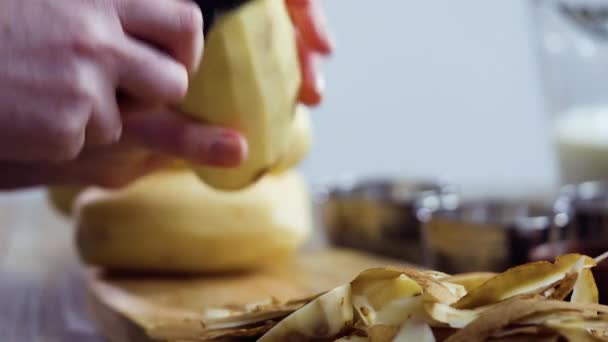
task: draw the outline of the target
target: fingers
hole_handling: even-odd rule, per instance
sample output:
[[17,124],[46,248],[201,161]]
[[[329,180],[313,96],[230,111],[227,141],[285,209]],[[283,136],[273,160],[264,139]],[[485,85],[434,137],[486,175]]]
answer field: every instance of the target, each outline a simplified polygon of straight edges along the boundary
[[61,183],[76,185],[80,184],[89,185],[95,185],[107,188],[117,188],[127,185],[138,178],[169,164],[171,160],[168,156],[156,155],[149,151],[144,150],[135,146],[130,146],[127,144],[117,144],[112,146],[99,148],[90,148],[84,151],[79,159],[69,163],[58,165],[54,173],[58,175],[58,179]]
[[124,121],[124,129],[125,139],[139,143],[150,149],[154,150],[199,164],[220,167],[234,167],[240,165],[247,157],[247,145],[245,139],[238,132],[225,128],[198,123],[190,120],[180,113],[176,113],[167,109],[151,113],[139,114],[126,117]]
[[114,189],[121,188],[128,185],[138,179],[157,170],[164,168],[171,164],[174,160],[166,156],[150,154],[144,158],[132,164],[129,168],[122,169],[120,172],[109,172],[106,170],[91,173],[88,177],[89,181],[88,184],[94,184],[105,188]]
[[189,72],[193,72],[198,66],[201,59],[203,48],[203,22],[201,10],[194,2],[181,0],[152,0],[142,1],[124,0],[118,3],[117,10],[124,30],[130,35],[156,46],[161,50],[167,52],[185,66]]
[[331,53],[333,48],[329,35],[323,14],[318,5],[317,1],[313,0],[286,0],[289,13],[292,20],[295,26],[301,35],[306,47],[314,51],[323,55],[327,55]]
[[62,163],[34,163],[0,162],[0,171],[3,175],[0,179],[0,190],[12,190],[44,185],[75,186],[87,186],[94,185],[106,188],[120,188],[143,176],[173,163],[175,159],[158,154],[154,154],[135,147],[118,144],[109,147],[89,148],[76,160]]
[[299,101],[303,104],[311,106],[318,105],[322,100],[323,83],[321,76],[317,71],[314,56],[310,49],[307,48],[302,40],[302,36],[298,34],[297,39],[298,55],[300,63],[301,75],[302,78],[299,95]]
[[129,37],[125,37],[123,44],[124,48],[119,50],[121,54],[117,71],[118,75],[118,86],[129,95],[140,100],[151,103],[166,103],[173,104],[177,103],[185,96],[188,86],[188,74],[185,67],[168,56]]
[[117,104],[114,85],[108,80],[104,80],[102,75],[98,84],[97,96],[94,100],[93,110],[86,129],[86,145],[91,146],[108,145],[116,142],[120,139],[122,128],[122,120],[120,116],[120,111]]
[[[198,6],[190,1],[178,0],[119,0],[114,4],[124,32],[129,34],[113,42],[116,61],[112,64],[115,77],[112,81],[126,96],[120,99],[120,109],[125,109],[123,103],[125,99],[136,107],[161,105],[178,103],[185,96],[188,85],[188,71],[193,71],[200,62],[203,46],[203,28],[202,15]],[[97,89],[98,93],[103,94],[97,102],[87,129],[87,146],[93,146],[116,142],[121,133],[120,119],[114,93],[109,93],[110,89]]]
[[301,71],[301,86],[299,96],[299,101],[304,104],[310,106],[315,106],[321,103],[324,83],[321,74],[317,71],[316,54],[327,55],[332,52],[332,46],[322,13],[315,0],[286,0],[289,13],[296,29],[296,34],[298,53]]

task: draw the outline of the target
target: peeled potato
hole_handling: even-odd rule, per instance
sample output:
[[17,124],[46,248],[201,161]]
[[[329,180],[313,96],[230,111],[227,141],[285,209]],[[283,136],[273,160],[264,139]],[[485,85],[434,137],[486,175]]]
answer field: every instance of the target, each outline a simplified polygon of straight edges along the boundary
[[310,114],[307,108],[301,105],[297,108],[290,132],[286,148],[278,162],[271,170],[272,173],[280,173],[295,167],[307,156],[312,144],[312,128]]
[[195,167],[197,174],[208,184],[215,188],[225,190],[236,190],[244,188],[256,182],[278,162],[288,143],[301,79],[295,39],[295,31],[285,5],[285,0],[252,0],[220,17],[211,28],[206,39],[204,56],[199,70],[190,81],[188,94],[181,105],[182,110],[194,118],[206,122],[234,128],[243,133],[248,141],[249,149],[248,159],[239,167],[232,169],[209,167]]
[[77,206],[77,242],[80,255],[85,262],[109,269],[147,271],[192,272],[225,271],[245,269],[281,259],[295,251],[308,238],[311,227],[311,216],[309,198],[305,184],[299,174],[292,172],[264,177],[260,182],[245,190],[237,192],[219,192],[200,182],[195,173],[186,169],[178,170],[174,169],[144,177],[126,188],[118,191],[89,190],[80,197]]

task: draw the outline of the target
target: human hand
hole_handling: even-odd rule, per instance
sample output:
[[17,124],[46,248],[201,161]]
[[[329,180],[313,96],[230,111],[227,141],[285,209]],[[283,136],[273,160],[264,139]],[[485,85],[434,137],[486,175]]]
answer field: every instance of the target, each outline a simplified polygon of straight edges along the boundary
[[[199,63],[203,47],[202,16],[197,6],[189,1],[161,0],[39,0],[35,1],[5,0],[0,3],[0,140],[0,160],[7,162],[30,162],[39,163],[75,160],[82,150],[115,143],[120,140],[122,129],[121,110],[140,107],[144,102],[147,106],[179,103],[187,91],[188,75]],[[117,90],[123,95],[117,100]]]
[[289,13],[296,29],[296,36],[298,48],[298,52],[302,74],[302,83],[299,96],[300,103],[312,106],[317,105],[322,101],[323,87],[323,80],[316,63],[317,54],[326,56],[332,53],[333,45],[330,39],[323,14],[316,0],[286,0]]
[[120,142],[109,146],[86,147],[77,159],[60,163],[38,162],[32,163],[0,162],[0,189],[9,190],[42,185],[73,185],[77,186],[96,185],[109,188],[121,187],[150,172],[186,161],[194,163],[222,167],[236,166],[246,157],[247,146],[242,136],[237,132],[229,129],[201,124],[192,121],[182,114],[168,109],[157,110],[128,115],[124,120],[124,135]]
[[[177,157],[198,163],[221,166],[236,166],[246,157],[246,143],[238,133],[217,127],[211,127],[188,121],[179,112],[157,111],[148,115],[126,116],[124,120],[125,133],[119,143],[106,147],[91,143],[82,143],[78,150],[84,149],[77,159],[66,163],[50,163],[46,160],[61,160],[65,158],[49,158],[38,161],[31,155],[0,163],[0,172],[5,176],[0,181],[0,189],[10,189],[36,185],[56,184],[63,185],[74,184],[78,185],[93,184],[109,187],[121,186],[140,176],[156,169],[173,163]],[[300,96],[301,102],[311,105],[318,104],[321,100],[322,87],[314,60],[315,54],[328,55],[331,51],[331,45],[325,31],[323,19],[312,1],[302,0],[288,0],[290,12],[298,33],[298,44],[303,76],[303,83]],[[178,56],[178,60],[186,65],[186,71],[190,71],[197,65],[201,55],[196,48],[189,48],[187,43],[180,48],[173,47],[164,50],[173,51],[171,56]],[[139,108],[138,112],[144,112],[142,103],[153,98],[158,103],[162,97],[158,98],[129,94],[131,97],[121,102],[119,108],[126,112],[134,108]],[[185,41],[198,41],[198,34],[190,34],[186,28],[186,37],[194,38]],[[0,147],[0,159],[6,159],[5,154]],[[158,52],[140,42],[142,48]],[[133,1],[122,0],[117,2],[134,4]],[[170,57],[160,54],[162,60]],[[44,88],[39,86],[34,88],[39,91]],[[174,28],[173,33],[177,34],[179,30]],[[159,45],[163,40],[155,40]],[[126,6],[121,9],[127,11]]]

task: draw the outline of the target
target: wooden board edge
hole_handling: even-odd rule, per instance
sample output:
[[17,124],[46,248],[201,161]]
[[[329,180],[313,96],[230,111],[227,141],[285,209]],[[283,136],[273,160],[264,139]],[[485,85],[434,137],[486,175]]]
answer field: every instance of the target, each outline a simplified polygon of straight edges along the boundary
[[139,326],[132,320],[111,308],[102,301],[91,286],[87,286],[86,295],[86,309],[94,325],[99,333],[110,342],[169,342],[151,339],[146,333],[143,328]]

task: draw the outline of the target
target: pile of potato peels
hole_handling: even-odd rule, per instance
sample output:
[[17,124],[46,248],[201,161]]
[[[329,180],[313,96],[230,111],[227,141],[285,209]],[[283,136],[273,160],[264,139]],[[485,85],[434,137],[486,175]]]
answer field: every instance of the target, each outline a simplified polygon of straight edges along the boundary
[[365,271],[350,283],[339,287],[309,301],[289,315],[279,321],[262,336],[259,341],[372,341],[376,342],[427,341],[578,341],[608,341],[608,306],[598,305],[598,291],[591,269],[608,256],[604,255],[594,259],[580,254],[568,254],[559,257],[553,262],[535,262],[512,268],[503,273],[472,273],[453,276],[438,272],[395,268],[378,268]]

